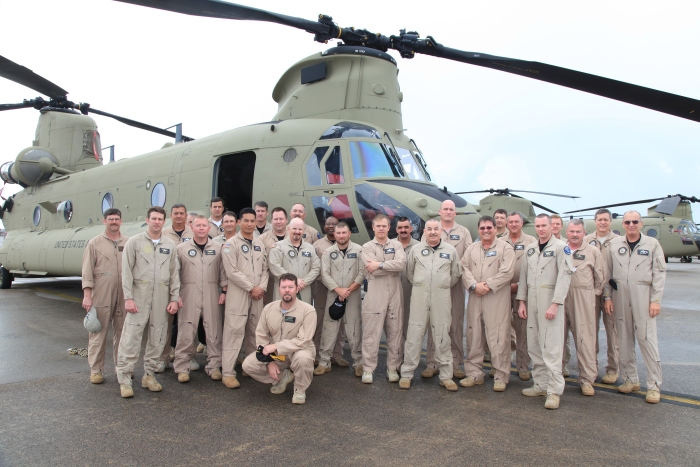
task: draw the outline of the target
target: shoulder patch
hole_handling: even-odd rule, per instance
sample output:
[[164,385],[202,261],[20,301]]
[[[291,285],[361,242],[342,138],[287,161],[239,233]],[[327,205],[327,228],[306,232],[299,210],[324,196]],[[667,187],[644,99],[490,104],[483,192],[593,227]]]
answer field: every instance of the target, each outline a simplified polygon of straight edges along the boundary
[[223,254],[224,253],[228,253],[230,252],[230,248],[226,247],[222,249]]
[[321,239],[321,234],[319,233],[321,232],[317,233],[317,239]]
[[429,249],[423,249],[421,252],[422,255],[425,256],[429,255]]
[[563,250],[565,254],[569,255],[571,254],[571,250],[569,246],[567,246],[569,245],[565,246]]
[[188,255],[191,257],[197,256],[196,255],[196,251],[195,249],[191,249],[188,251]]
[[530,248],[529,250],[528,248],[527,254],[528,256],[532,256],[535,252],[535,249],[534,248]]

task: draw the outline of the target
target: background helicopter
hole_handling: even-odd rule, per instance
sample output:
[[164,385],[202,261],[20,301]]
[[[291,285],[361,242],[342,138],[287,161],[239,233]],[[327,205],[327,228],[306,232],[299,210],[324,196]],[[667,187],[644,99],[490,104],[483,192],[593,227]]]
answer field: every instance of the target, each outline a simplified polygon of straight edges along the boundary
[[[434,208],[430,207],[426,207],[423,214],[429,217],[431,214],[431,212],[430,211]],[[139,170],[140,169],[145,165],[147,166],[147,164],[144,164],[141,160],[141,165],[138,166]],[[77,216],[73,222],[75,223],[79,222],[80,219]],[[174,179],[173,184],[177,184],[177,180],[175,180]],[[394,130],[402,130],[402,128],[397,128]],[[328,158],[329,156],[329,152],[325,157]],[[689,100],[687,101],[692,101],[693,103],[696,101]],[[396,136],[397,140],[399,139],[398,135],[397,137]],[[153,155],[151,155],[151,157],[156,157]],[[182,192],[182,188],[180,188],[181,193]],[[131,167],[134,167],[134,165],[131,165]],[[78,177],[76,176],[75,178],[77,179]],[[403,133],[401,132],[396,132],[399,133]],[[112,173],[110,170],[110,174]],[[168,182],[169,183],[170,183],[169,179]],[[401,149],[401,147],[398,148]],[[152,161],[154,160],[152,159],[151,159]],[[195,209],[197,209],[196,206]],[[405,144],[405,139],[404,142]],[[192,143],[195,144],[197,143]],[[320,129],[319,131],[321,131]],[[405,147],[404,149],[406,149]],[[101,168],[100,170],[102,170]],[[211,183],[210,181],[209,183]],[[67,270],[66,272],[68,272]],[[167,153],[167,150],[166,151]],[[211,177],[211,174],[210,175]],[[433,212],[434,214],[434,211]]]

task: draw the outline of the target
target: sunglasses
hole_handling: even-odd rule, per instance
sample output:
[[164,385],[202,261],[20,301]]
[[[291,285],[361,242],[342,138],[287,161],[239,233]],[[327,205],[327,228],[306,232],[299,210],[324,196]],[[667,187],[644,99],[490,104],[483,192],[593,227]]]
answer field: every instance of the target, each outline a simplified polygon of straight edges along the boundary
[[636,225],[640,223],[640,221],[638,220],[625,220],[627,221],[623,221],[624,226],[625,225],[629,225],[631,224]]
[[489,226],[485,227],[479,227],[479,230],[481,231],[488,230],[486,231],[490,230],[493,230],[493,227],[492,226]]

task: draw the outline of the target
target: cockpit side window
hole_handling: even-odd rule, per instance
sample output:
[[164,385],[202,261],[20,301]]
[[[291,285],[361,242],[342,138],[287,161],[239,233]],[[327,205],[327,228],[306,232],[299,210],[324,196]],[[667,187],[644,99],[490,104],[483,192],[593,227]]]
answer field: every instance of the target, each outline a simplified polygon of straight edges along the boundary
[[322,184],[320,165],[321,161],[325,155],[329,147],[330,146],[324,146],[322,147],[317,147],[309,160],[306,165],[307,174],[309,186],[321,186]]
[[410,151],[406,149],[402,148],[396,148],[399,157],[405,173],[408,178],[413,180],[426,181],[425,177],[414,157]]
[[325,163],[326,181],[329,185],[336,184],[344,184],[344,178],[340,146],[335,146],[331,152]]

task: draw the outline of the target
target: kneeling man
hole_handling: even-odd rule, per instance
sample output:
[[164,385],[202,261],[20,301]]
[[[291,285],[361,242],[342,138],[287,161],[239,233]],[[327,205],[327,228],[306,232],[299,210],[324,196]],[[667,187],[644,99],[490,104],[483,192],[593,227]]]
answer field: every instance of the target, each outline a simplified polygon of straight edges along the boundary
[[299,291],[297,276],[285,272],[279,278],[279,293],[281,299],[268,304],[261,313],[256,330],[256,346],[263,346],[263,355],[269,355],[274,353],[278,356],[284,356],[285,360],[265,363],[258,360],[255,352],[247,356],[243,363],[243,370],[254,379],[265,384],[272,384],[270,392],[274,394],[282,394],[290,382],[294,381],[294,392],[292,404],[305,404],[306,390],[310,385],[313,376],[315,349],[312,339],[316,328],[316,312],[314,307],[296,298]]

